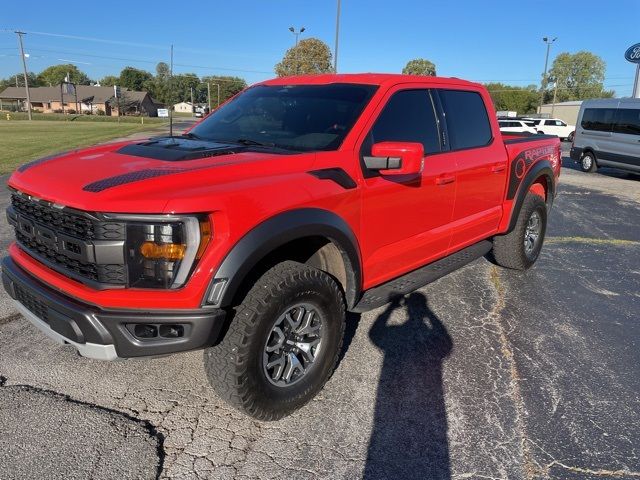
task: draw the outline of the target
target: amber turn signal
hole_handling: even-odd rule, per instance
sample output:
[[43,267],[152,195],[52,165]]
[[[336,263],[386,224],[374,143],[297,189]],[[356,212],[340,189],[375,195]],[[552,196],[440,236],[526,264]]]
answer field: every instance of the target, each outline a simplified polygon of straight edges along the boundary
[[162,259],[172,261],[183,260],[186,249],[186,245],[182,244],[159,244],[149,241],[143,243],[140,247],[140,252],[142,256],[148,259]]
[[211,223],[207,220],[202,220],[199,222],[200,234],[200,242],[198,250],[196,255],[196,259],[200,259],[204,253],[205,250],[211,238]]

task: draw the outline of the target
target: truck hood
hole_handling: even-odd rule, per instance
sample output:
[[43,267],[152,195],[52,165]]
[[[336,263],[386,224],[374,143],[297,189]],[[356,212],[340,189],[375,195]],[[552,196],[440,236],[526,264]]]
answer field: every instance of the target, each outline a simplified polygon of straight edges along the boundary
[[[274,176],[298,175],[309,170],[314,162],[315,154],[278,151],[263,147],[220,143],[183,138],[163,137],[143,141],[113,143],[42,158],[21,166],[13,174],[7,183],[11,187],[44,200],[82,210],[121,213],[181,213],[177,199],[211,199],[212,194],[250,186],[246,182],[263,182]],[[184,205],[194,205],[192,200]]]

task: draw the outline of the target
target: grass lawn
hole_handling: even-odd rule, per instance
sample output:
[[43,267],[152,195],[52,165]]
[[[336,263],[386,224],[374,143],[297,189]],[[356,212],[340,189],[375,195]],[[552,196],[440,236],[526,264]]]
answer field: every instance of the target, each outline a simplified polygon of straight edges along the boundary
[[[69,114],[47,113],[32,112],[32,119],[39,121],[57,121],[80,122],[120,123],[145,124],[161,124],[169,121],[165,118],[149,117],[123,116],[119,118],[115,116],[84,115],[80,114]],[[0,114],[0,120],[5,120],[8,113],[11,120],[28,120],[28,114],[25,112],[10,112],[2,111]],[[186,115],[191,116],[191,114]]]
[[7,173],[12,171],[18,166],[28,161],[51,154],[79,147],[89,146],[134,133],[152,128],[158,125],[120,124],[95,122],[9,121],[0,121],[0,173]]

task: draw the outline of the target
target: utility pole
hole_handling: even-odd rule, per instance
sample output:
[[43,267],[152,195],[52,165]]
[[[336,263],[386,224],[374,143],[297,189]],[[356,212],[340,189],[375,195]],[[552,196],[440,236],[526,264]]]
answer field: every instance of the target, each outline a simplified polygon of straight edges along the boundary
[[[26,33],[19,31],[15,31],[16,35],[17,34],[20,51],[20,54],[22,59],[23,69],[25,83],[26,95],[26,99],[28,115],[28,119],[32,120],[31,104],[30,99],[30,95],[28,83],[28,76],[26,62],[23,45],[23,41],[22,36]],[[17,84],[17,78],[16,81]]]
[[338,57],[339,32],[340,23],[341,5],[341,0],[337,0],[337,4],[336,27],[335,35],[334,56],[334,73],[337,73]]
[[557,40],[557,36],[552,39],[548,37],[543,37],[543,41],[546,43],[547,47],[546,53],[545,62],[544,72],[542,80],[540,100],[539,107],[539,113],[543,112],[542,111],[542,107],[544,100],[544,95],[546,87],[548,61],[551,45]]
[[192,111],[192,115],[195,111],[195,108],[193,96],[193,88],[191,85],[190,90],[191,105]]
[[[170,48],[170,68],[169,83],[170,95],[169,94],[170,103],[173,96],[171,90],[173,87],[172,77],[173,75],[173,43]],[[169,129],[170,137],[173,137],[172,113],[172,105],[168,105],[169,117],[169,123],[170,121]]]
[[217,88],[217,109],[220,105],[220,84],[218,83],[216,84]]
[[210,82],[207,82],[207,99],[209,110],[210,113],[211,111],[211,97],[210,86]]

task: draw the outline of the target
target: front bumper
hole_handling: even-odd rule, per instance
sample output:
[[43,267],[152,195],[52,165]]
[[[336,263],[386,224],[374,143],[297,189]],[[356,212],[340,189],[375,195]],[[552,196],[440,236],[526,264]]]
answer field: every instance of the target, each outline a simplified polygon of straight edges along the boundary
[[[103,360],[134,357],[163,355],[202,348],[215,344],[222,329],[226,314],[224,310],[216,309],[180,310],[176,311],[158,310],[105,310],[79,301],[51,288],[21,268],[8,256],[2,260],[2,280],[5,289],[14,301],[19,312],[53,340],[74,346],[82,356]],[[137,327],[146,332],[157,332],[152,336],[140,337]]]
[[570,152],[570,158],[576,162],[578,162],[582,159],[583,148],[573,147],[571,147]]

